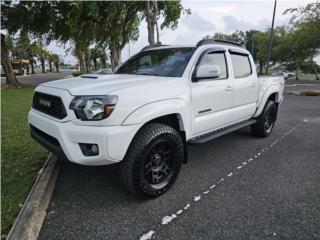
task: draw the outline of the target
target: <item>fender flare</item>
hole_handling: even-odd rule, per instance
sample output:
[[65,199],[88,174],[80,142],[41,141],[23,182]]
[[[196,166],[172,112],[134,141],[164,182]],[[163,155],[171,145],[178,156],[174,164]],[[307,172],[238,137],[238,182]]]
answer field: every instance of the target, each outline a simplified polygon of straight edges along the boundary
[[179,118],[180,129],[185,131],[186,137],[188,138],[190,132],[191,126],[189,119],[191,119],[191,114],[188,110],[186,101],[182,99],[175,98],[171,99],[160,100],[155,102],[151,102],[141,106],[133,111],[122,121],[122,125],[143,124],[152,120],[159,117],[172,114],[178,114]]
[[278,103],[280,102],[279,96],[280,90],[279,86],[275,85],[272,85],[266,90],[262,98],[261,99],[260,104],[259,102],[258,107],[253,117],[257,117],[261,114],[268,99],[272,94],[276,93],[276,97],[275,102]]

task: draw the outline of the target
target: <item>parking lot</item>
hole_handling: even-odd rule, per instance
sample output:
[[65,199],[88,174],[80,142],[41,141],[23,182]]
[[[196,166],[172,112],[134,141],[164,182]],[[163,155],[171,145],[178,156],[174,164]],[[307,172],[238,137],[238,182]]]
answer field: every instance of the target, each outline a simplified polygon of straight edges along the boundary
[[189,163],[183,166],[176,184],[165,194],[155,199],[139,199],[126,193],[120,183],[118,166],[96,167],[85,167],[67,162],[63,163],[54,194],[39,239],[186,239],[320,239],[320,98],[286,95],[280,109],[276,126],[270,137],[265,139],[258,139],[251,136],[249,128],[243,129],[205,144],[189,146]]

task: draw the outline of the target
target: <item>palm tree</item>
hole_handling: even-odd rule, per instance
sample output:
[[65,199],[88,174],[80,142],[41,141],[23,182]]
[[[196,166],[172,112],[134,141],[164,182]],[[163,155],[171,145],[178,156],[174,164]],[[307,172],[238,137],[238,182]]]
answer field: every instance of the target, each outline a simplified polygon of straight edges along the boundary
[[40,61],[42,70],[42,74],[43,73],[47,72],[45,70],[45,61],[47,60],[48,56],[49,53],[48,53],[46,49],[44,49],[43,44],[41,42],[37,42],[39,43],[36,43],[35,47],[36,53],[37,56]]
[[56,72],[59,72],[59,69],[60,59],[58,55],[59,54],[53,54],[51,55],[53,59],[53,63],[56,69]]
[[31,44],[29,54],[29,60],[31,67],[31,73],[34,74],[35,74],[34,65],[36,62],[37,61],[33,58],[36,56],[37,52],[37,42],[36,44],[35,42]]
[[54,62],[55,58],[53,54],[48,52],[47,53],[47,58],[49,65],[49,71],[52,72],[52,63]]

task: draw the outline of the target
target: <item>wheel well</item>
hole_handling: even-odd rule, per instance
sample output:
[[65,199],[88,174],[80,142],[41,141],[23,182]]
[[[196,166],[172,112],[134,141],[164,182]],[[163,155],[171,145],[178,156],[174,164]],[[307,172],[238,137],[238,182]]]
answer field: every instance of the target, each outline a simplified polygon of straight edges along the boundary
[[160,123],[168,125],[175,129],[175,130],[179,132],[184,131],[183,126],[180,115],[176,114],[168,114],[170,115],[166,115],[159,117],[158,117],[149,121],[148,123]]
[[268,100],[272,100],[272,101],[276,102],[277,97],[277,93],[273,93],[269,96]]
[[160,123],[165,124],[172,127],[173,128],[179,133],[183,141],[184,145],[184,150],[185,154],[184,155],[184,159],[183,163],[187,163],[188,155],[187,145],[186,140],[186,136],[182,120],[180,115],[178,114],[168,114],[170,115],[165,115],[151,120],[148,122],[146,123]]
[[273,93],[269,96],[268,100],[272,100],[276,105],[278,109],[278,103],[279,105],[278,100],[278,93]]

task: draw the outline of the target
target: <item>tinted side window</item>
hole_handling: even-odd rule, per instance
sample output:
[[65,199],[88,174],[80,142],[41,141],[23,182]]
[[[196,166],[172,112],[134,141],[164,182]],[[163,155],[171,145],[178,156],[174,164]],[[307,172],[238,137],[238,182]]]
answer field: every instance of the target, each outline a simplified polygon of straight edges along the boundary
[[227,75],[227,70],[225,54],[223,53],[209,53],[205,55],[204,55],[201,60],[199,64],[200,65],[215,65],[219,66],[221,71],[221,75],[219,79],[223,79],[227,78],[228,74]]
[[250,75],[251,75],[252,71],[251,66],[249,59],[250,58],[246,55],[242,55],[236,54],[231,53],[232,64],[233,66],[234,76],[237,78],[244,77]]

